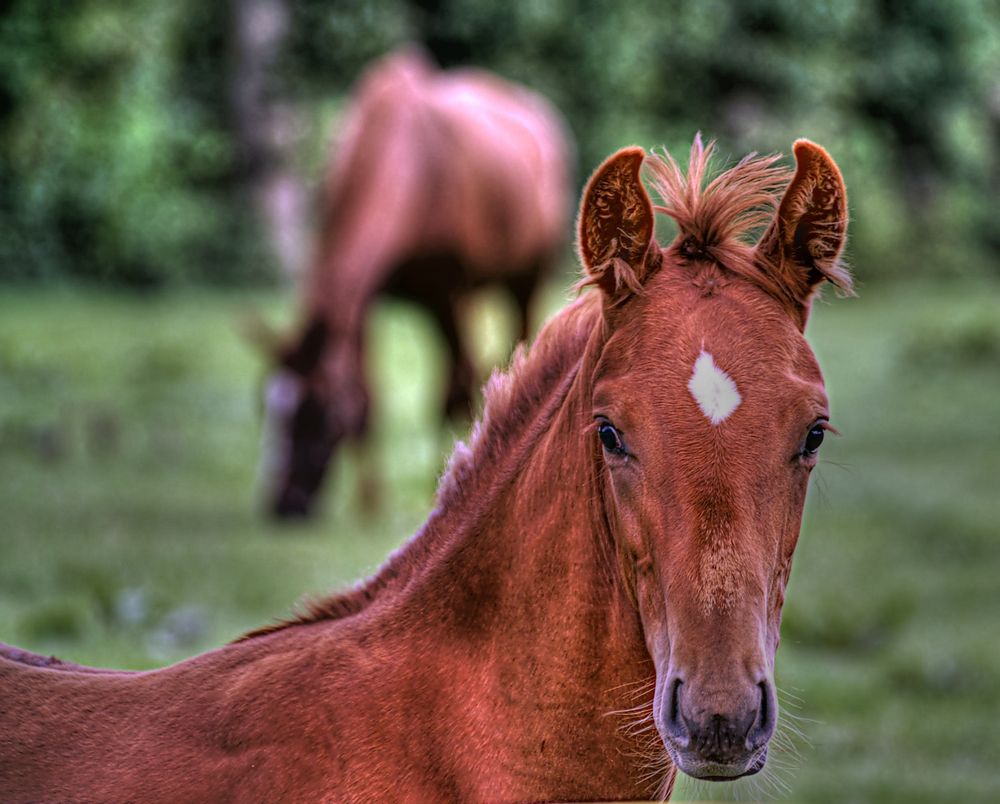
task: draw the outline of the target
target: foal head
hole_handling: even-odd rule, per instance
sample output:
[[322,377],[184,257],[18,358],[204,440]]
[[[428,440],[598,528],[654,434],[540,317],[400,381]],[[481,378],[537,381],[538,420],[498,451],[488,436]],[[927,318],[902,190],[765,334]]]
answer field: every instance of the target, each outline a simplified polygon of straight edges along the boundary
[[363,380],[360,345],[349,338],[333,338],[323,317],[316,316],[305,328],[297,340],[289,346],[278,350],[276,367],[267,382],[265,394],[266,420],[265,482],[269,508],[276,517],[290,518],[308,515],[335,449],[344,439],[363,433],[367,416],[368,396]]
[[[829,411],[820,370],[803,334],[814,292],[827,279],[850,291],[850,278],[838,261],[846,231],[846,197],[840,173],[824,149],[803,140],[795,144],[797,168],[793,178],[771,158],[748,158],[703,188],[702,179],[711,150],[697,140],[686,178],[670,156],[646,158],[637,147],[616,153],[595,173],[585,192],[579,220],[579,246],[587,282],[602,292],[605,337],[593,377],[593,447],[605,513],[641,617],[645,639],[656,670],[653,712],[658,731],[674,763],[687,774],[704,779],[730,779],[758,772],[764,765],[777,714],[773,669],[784,592],[799,532],[808,479],[828,427]],[[681,233],[663,250],[653,239],[654,208],[638,176],[644,160],[663,205],[654,209],[675,217]],[[767,228],[755,244],[744,242],[749,233]]]

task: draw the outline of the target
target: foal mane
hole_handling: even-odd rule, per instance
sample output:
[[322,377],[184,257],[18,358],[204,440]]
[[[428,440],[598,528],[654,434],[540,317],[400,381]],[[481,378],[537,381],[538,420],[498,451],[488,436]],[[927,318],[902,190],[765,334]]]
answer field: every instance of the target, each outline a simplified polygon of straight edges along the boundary
[[538,406],[552,394],[554,387],[581,356],[587,339],[600,319],[600,307],[598,294],[588,294],[568,306],[546,324],[529,350],[522,344],[517,347],[507,371],[494,371],[484,390],[484,407],[480,420],[473,425],[469,445],[458,441],[438,486],[438,501],[442,508],[452,507],[471,492],[472,481],[478,474],[477,470],[494,463],[511,442],[510,433],[531,419]]
[[478,497],[480,483],[491,481],[493,473],[484,470],[494,465],[510,442],[512,430],[532,417],[539,405],[552,394],[556,385],[581,357],[587,339],[600,318],[599,294],[587,294],[564,309],[546,324],[531,347],[518,346],[506,371],[495,370],[484,389],[484,407],[480,418],[473,426],[469,443],[457,442],[438,486],[436,509],[422,529],[393,553],[375,575],[346,591],[301,602],[302,610],[290,617],[256,629],[234,640],[240,642],[295,626],[343,619],[363,611],[388,587],[405,582],[429,550],[427,527],[439,517],[462,506],[466,501]]

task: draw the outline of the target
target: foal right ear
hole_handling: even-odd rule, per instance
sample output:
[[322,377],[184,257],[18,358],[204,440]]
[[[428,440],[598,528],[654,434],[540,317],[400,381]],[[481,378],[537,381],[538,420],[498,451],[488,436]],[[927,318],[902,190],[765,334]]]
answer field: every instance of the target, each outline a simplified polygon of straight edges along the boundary
[[803,329],[808,316],[813,296],[823,282],[827,280],[849,295],[852,291],[851,275],[839,260],[845,243],[848,218],[846,190],[840,171],[831,157],[822,147],[801,138],[794,145],[796,171],[769,226],[756,247],[763,269],[781,282],[798,306]]
[[645,157],[644,149],[631,147],[619,151],[607,159],[595,172],[584,190],[578,221],[578,249],[585,273],[582,285],[597,285],[605,294],[606,302],[612,305],[620,303],[640,290],[655,264],[652,252],[654,220],[652,203],[638,176]]

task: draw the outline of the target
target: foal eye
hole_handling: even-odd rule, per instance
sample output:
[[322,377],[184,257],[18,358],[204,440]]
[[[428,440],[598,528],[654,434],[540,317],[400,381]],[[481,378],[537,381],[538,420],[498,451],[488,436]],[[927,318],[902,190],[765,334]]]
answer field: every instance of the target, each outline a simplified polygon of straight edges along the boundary
[[598,435],[605,450],[610,453],[616,455],[625,455],[627,452],[623,441],[619,432],[614,426],[607,422],[601,422],[598,427]]
[[819,449],[824,439],[825,432],[825,428],[818,424],[812,427],[807,435],[804,443],[803,454],[808,456],[815,455]]

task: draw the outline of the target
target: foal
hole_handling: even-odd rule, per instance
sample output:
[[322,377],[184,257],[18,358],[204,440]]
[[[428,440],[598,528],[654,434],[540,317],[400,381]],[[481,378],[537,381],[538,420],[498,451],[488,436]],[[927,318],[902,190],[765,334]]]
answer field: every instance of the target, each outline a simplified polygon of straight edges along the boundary
[[[762,769],[777,717],[773,670],[781,610],[808,482],[830,416],[819,368],[802,334],[816,288],[828,279],[849,292],[851,280],[838,262],[846,228],[846,200],[840,173],[824,150],[804,140],[795,144],[797,169],[792,179],[772,158],[749,158],[702,187],[709,152],[696,140],[686,178],[671,158],[626,148],[605,162],[586,187],[579,219],[579,248],[587,285],[597,286],[548,323],[529,354],[518,353],[508,374],[494,376],[469,446],[457,446],[429,521],[373,577],[349,593],[315,603],[305,614],[169,668],[137,673],[89,671],[9,649],[0,661],[0,787],[5,801],[136,801],[607,800],[669,795],[677,769],[701,779],[734,779]],[[639,176],[641,164],[681,233],[666,249],[653,240],[654,208]],[[613,714],[628,709],[649,722],[653,739],[643,739]],[[768,227],[754,246],[744,240],[759,225]]]

